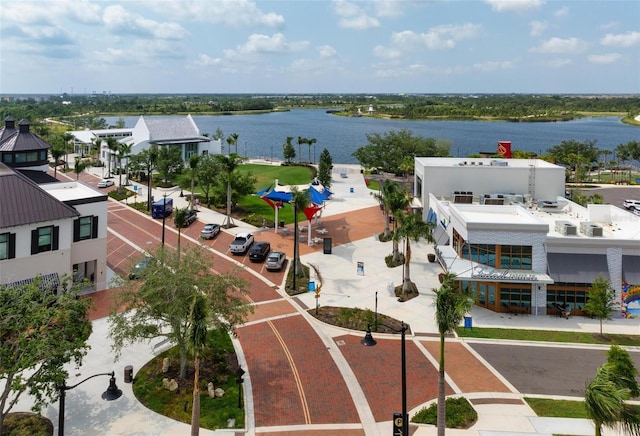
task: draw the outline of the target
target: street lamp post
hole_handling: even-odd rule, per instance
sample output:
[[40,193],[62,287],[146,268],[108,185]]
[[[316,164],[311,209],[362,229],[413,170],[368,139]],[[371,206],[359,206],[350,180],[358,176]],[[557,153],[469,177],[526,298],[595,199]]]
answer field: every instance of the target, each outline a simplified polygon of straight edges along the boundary
[[[383,323],[379,323],[397,333],[401,333],[401,378],[402,400],[402,414],[401,425],[399,426],[394,421],[394,427],[396,426],[401,427],[402,432],[402,436],[409,436],[408,427],[407,398],[406,375],[406,336],[405,334],[409,327],[403,322],[401,322],[401,329],[396,329]],[[372,337],[371,330],[371,325],[368,323],[365,337],[361,340],[361,344],[367,346],[375,346],[378,342]]]
[[245,371],[239,366],[236,372],[237,379],[236,379],[238,386],[238,409],[242,408],[242,385],[244,381],[243,378],[244,373],[245,375]]
[[66,391],[70,390],[91,379],[100,376],[110,376],[110,381],[109,386],[106,391],[102,394],[102,398],[107,401],[112,401],[118,399],[122,395],[122,391],[116,386],[115,372],[95,374],[86,378],[75,385],[67,386],[64,379],[61,385],[58,386],[59,394],[59,406],[58,429],[58,436],[64,436],[64,425],[65,405]]
[[[162,233],[162,240],[161,244],[163,248],[165,244],[165,231],[166,209],[166,204],[167,192],[163,193],[163,202]],[[184,194],[182,188],[180,188],[180,197],[184,197]],[[177,189],[173,191],[170,194],[176,191]]]

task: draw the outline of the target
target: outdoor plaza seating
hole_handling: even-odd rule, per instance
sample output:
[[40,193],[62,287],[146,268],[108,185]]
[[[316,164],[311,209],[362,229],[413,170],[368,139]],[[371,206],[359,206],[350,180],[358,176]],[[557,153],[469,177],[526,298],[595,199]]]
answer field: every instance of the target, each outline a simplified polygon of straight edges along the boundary
[[328,230],[325,228],[319,228],[321,229],[317,229],[316,232],[321,235],[325,235],[328,234]]

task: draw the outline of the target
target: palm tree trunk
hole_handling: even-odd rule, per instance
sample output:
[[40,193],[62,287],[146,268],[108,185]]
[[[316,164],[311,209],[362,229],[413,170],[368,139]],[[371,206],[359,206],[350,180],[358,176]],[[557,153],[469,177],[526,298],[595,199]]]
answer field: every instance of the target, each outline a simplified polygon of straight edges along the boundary
[[194,377],[193,400],[192,406],[191,427],[191,436],[199,436],[199,430],[200,405],[199,382],[199,357],[196,357],[194,363],[194,371],[195,369]]
[[226,229],[231,227],[231,185],[230,181],[228,181],[227,186],[227,217],[225,225]]
[[410,244],[408,236],[405,240],[405,261],[403,267],[403,283],[402,292],[405,296],[411,289],[410,269],[411,253],[411,249]]
[[445,360],[444,356],[445,338],[442,333],[440,336],[440,357],[439,368],[438,389],[437,412],[437,436],[445,436],[446,418],[445,379]]

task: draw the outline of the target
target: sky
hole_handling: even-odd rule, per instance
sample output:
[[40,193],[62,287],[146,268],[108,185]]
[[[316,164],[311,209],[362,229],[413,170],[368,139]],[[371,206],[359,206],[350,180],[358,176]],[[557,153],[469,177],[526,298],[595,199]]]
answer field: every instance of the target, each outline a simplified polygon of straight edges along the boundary
[[55,94],[208,93],[292,94],[323,93],[429,93],[640,94],[640,0],[358,0],[44,0],[3,0],[0,9],[0,94],[43,93]]

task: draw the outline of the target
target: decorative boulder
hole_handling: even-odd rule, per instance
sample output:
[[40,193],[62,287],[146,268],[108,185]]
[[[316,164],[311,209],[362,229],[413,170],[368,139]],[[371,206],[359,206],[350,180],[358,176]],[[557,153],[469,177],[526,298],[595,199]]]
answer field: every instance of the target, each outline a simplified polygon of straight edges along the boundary
[[215,398],[215,391],[214,386],[212,382],[209,382],[208,385],[208,394],[210,398]]
[[169,370],[170,365],[169,360],[169,358],[164,358],[162,362],[162,371],[163,373],[167,373]]
[[164,378],[162,384],[163,382],[163,387],[171,392],[176,392],[178,389],[178,382],[174,379],[172,379]]
[[220,398],[220,397],[224,396],[225,392],[224,390],[220,388],[216,388],[214,391],[216,397]]

